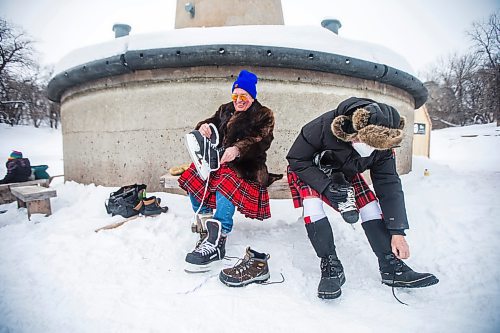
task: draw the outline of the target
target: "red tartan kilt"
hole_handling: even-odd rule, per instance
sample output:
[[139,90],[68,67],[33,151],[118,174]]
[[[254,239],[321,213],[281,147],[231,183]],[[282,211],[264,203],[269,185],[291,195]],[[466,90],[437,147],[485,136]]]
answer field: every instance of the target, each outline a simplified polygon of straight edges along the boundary
[[[330,206],[332,206],[326,197],[316,191],[300,179],[296,173],[290,170],[288,166],[287,171],[288,182],[295,209],[303,206],[303,199],[307,197],[316,197],[321,198],[324,202]],[[370,188],[361,174],[356,174],[354,178],[351,181],[354,188],[356,205],[358,209],[362,208],[369,203],[377,200],[375,193]]]
[[[240,213],[249,218],[263,220],[271,217],[269,202],[269,196],[267,188],[261,186],[257,183],[240,178],[233,169],[230,168],[224,163],[219,170],[210,172],[208,188],[203,203],[212,209],[216,209],[216,190],[232,202]],[[200,202],[202,201],[206,183],[199,176],[194,165],[192,163],[189,168],[179,177],[178,182],[180,187],[187,192],[192,195]]]

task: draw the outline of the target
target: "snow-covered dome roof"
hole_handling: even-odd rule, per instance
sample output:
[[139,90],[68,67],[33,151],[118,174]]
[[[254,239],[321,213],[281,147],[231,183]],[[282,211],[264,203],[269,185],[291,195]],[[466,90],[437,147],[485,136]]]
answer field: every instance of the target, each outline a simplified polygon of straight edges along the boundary
[[374,80],[393,85],[409,92],[415,99],[416,108],[422,105],[427,97],[427,91],[421,82],[414,76],[412,68],[404,58],[387,48],[367,42],[345,39],[326,29],[318,26],[251,25],[203,28],[186,28],[154,33],[121,37],[107,42],[75,50],[63,58],[57,65],[49,86],[49,98],[58,102],[64,90],[79,83],[108,76],[121,74],[135,70],[168,67],[181,67],[211,65],[249,65],[292,68],[314,70]]

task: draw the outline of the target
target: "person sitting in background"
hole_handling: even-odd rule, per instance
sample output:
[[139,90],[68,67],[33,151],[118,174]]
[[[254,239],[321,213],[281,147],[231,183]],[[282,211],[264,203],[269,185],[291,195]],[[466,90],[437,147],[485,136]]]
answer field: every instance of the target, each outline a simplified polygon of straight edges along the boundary
[[30,180],[31,173],[31,169],[30,162],[28,158],[23,158],[22,152],[18,151],[12,151],[6,163],[7,174],[1,181],[0,179],[0,184],[14,183],[19,182],[24,182]]

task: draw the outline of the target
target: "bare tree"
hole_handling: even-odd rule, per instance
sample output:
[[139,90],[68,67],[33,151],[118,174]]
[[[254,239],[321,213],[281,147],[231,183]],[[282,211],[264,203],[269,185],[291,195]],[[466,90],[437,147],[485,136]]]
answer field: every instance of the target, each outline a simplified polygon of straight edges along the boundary
[[461,55],[453,54],[446,59],[438,61],[436,66],[426,75],[431,82],[425,82],[429,91],[428,108],[435,129],[445,126],[464,125],[475,123],[486,123],[493,122],[496,118],[498,126],[500,119],[500,48],[499,14],[495,13],[485,22],[473,24],[472,29],[468,34],[473,42],[473,47],[467,52]]
[[4,19],[0,18],[0,78],[7,74],[11,75],[24,69],[28,69],[32,67],[34,63],[33,58],[33,41],[24,32],[10,24]]
[[486,111],[496,116],[497,122],[497,126],[500,126],[500,11],[495,12],[497,13],[492,14],[486,22],[474,22],[472,29],[468,34],[473,42],[476,49],[475,52],[483,61],[483,67],[480,74],[483,77],[484,87],[483,97],[489,101],[483,101],[482,106],[486,108]]
[[36,128],[45,123],[53,127],[57,128],[59,120],[59,108],[48,100],[46,93],[46,88],[53,69],[49,68],[41,68],[35,60],[36,55],[33,49],[33,40],[20,29],[0,18],[0,122],[5,122],[12,125],[27,124],[33,124]]

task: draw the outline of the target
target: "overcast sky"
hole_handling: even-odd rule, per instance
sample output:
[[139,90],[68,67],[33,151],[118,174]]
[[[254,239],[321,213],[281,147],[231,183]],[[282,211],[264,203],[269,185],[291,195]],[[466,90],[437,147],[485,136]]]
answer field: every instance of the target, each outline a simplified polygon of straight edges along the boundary
[[[426,71],[433,62],[454,52],[462,52],[470,46],[470,42],[464,31],[469,30],[473,21],[485,20],[496,10],[500,10],[500,0],[317,0],[282,0],[285,25],[319,25],[324,17],[333,17],[339,19],[343,25],[338,34],[346,38],[367,41],[385,46],[404,56],[416,72]],[[42,64],[46,65],[56,63],[66,54],[74,49],[113,39],[112,27],[114,23],[126,23],[132,26],[131,34],[154,32],[174,29],[175,11],[176,0],[0,0],[0,16],[21,27],[36,40]]]

